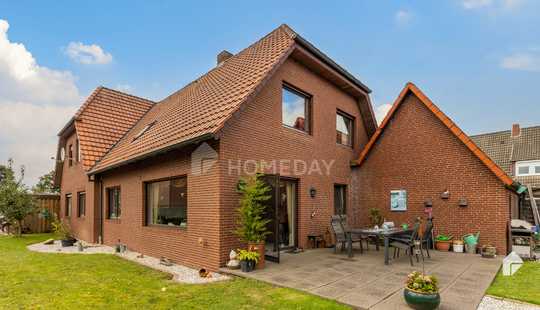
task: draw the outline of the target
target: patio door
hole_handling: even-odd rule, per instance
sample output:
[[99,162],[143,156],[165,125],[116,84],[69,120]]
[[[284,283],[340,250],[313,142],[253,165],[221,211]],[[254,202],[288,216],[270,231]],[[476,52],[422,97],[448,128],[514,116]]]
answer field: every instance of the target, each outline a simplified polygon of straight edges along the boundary
[[293,179],[281,177],[278,175],[266,175],[264,179],[271,189],[270,194],[271,198],[267,203],[267,207],[265,215],[266,219],[270,220],[267,227],[270,232],[266,239],[265,250],[266,250],[265,257],[270,261],[279,262],[280,258],[280,252],[284,250],[288,250],[296,248],[297,244],[297,181]]

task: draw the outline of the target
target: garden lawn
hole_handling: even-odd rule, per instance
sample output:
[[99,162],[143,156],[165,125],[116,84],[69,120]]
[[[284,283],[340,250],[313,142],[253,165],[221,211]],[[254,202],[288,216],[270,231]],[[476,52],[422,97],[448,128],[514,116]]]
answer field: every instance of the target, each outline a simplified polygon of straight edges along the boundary
[[494,281],[487,291],[487,294],[500,297],[512,299],[540,305],[540,262],[525,262],[523,266],[512,276],[503,276],[500,270]]
[[287,309],[348,309],[346,307],[333,301],[289,289],[271,286],[254,280],[237,279],[209,284],[180,284],[169,280],[170,276],[112,255],[98,254],[91,255],[35,253],[27,250],[26,245],[42,241],[52,236],[45,234],[38,235],[25,235],[20,238],[0,236],[0,309],[151,309]]

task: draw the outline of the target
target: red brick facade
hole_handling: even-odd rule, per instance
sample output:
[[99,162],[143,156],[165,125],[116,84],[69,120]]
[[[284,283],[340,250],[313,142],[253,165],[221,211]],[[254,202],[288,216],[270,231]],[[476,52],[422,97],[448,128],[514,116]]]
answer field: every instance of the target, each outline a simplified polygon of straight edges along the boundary
[[[306,175],[292,175],[293,171],[285,168],[281,174],[298,180],[298,246],[306,247],[308,233],[325,233],[329,227],[329,219],[333,211],[333,184],[347,184],[348,198],[352,196],[350,162],[355,159],[368,140],[363,124],[357,100],[292,59],[284,63],[253,101],[249,102],[237,117],[228,123],[219,140],[212,143],[213,148],[219,153],[219,160],[210,171],[200,176],[190,174],[190,155],[195,146],[190,147],[97,175],[94,182],[89,182],[83,170],[76,167],[69,167],[65,161],[62,182],[62,193],[74,192],[73,186],[93,188],[103,187],[102,193],[104,198],[108,187],[120,186],[121,192],[121,217],[117,220],[106,219],[106,201],[102,206],[104,214],[103,242],[110,245],[120,242],[128,245],[130,249],[154,256],[165,256],[185,265],[215,269],[224,264],[230,251],[241,246],[237,237],[233,232],[235,228],[235,216],[239,198],[236,192],[236,185],[242,172],[234,168],[236,160],[302,160],[310,164],[315,160],[320,166],[322,174]],[[188,228],[151,227],[144,224],[144,182],[182,175],[188,175]],[[281,111],[282,86],[285,82],[311,95],[312,115],[312,130],[309,134],[282,126]],[[338,109],[354,117],[354,148],[336,144],[336,113]],[[79,238],[90,241],[97,241],[99,233],[99,221],[92,238],[92,221],[85,221],[87,226],[73,225],[75,235]],[[89,212],[94,203],[96,216],[99,220],[99,199],[87,202]],[[312,186],[318,191],[315,198],[309,197],[309,190]],[[321,160],[331,165],[328,176]],[[233,160],[233,169],[229,169],[229,160]],[[349,198],[348,207],[353,209]],[[62,200],[62,211],[66,205]]]
[[[454,134],[413,94],[409,93],[396,111],[362,165],[353,171],[353,186],[356,190],[354,201],[355,208],[353,218],[357,225],[369,225],[368,209],[377,208],[383,211],[385,218],[398,224],[405,223],[412,223],[415,217],[427,218],[424,212],[424,201],[431,200],[433,204],[434,229],[436,234],[443,233],[452,235],[460,239],[464,234],[480,232],[480,244],[494,244],[500,253],[507,253],[507,225],[510,218],[510,209],[511,199],[515,201],[516,197]],[[390,211],[390,190],[407,190],[407,212]],[[463,198],[468,202],[468,207],[460,207],[458,201]],[[447,190],[450,194],[448,199],[442,199],[440,194]]]

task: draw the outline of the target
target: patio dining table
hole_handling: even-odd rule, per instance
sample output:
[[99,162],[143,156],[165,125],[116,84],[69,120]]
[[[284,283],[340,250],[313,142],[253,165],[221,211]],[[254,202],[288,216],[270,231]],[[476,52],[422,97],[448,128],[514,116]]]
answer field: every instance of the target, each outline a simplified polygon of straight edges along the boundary
[[353,257],[352,244],[352,236],[354,235],[373,236],[384,239],[384,261],[385,265],[389,265],[389,249],[390,239],[393,237],[397,237],[401,235],[407,235],[412,234],[413,230],[411,229],[394,228],[386,229],[362,228],[352,228],[347,231],[348,253],[348,257],[351,258]]

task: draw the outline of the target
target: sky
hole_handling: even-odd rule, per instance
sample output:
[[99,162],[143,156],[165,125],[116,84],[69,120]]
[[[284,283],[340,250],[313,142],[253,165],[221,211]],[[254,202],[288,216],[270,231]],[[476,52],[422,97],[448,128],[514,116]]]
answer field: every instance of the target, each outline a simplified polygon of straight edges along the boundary
[[540,84],[540,0],[352,1],[232,1],[222,2],[186,1],[65,1],[0,1],[0,165],[13,158],[16,166],[25,165],[25,184],[32,185],[42,175],[53,169],[57,143],[57,134],[94,88],[102,85],[154,100],[162,99],[215,66],[216,54],[225,49],[235,54],[284,22],[371,88],[373,105],[378,121],[382,119],[406,82],[411,81],[419,87],[468,134],[472,134],[509,129],[514,122],[525,126],[540,125],[540,102],[535,94]]

